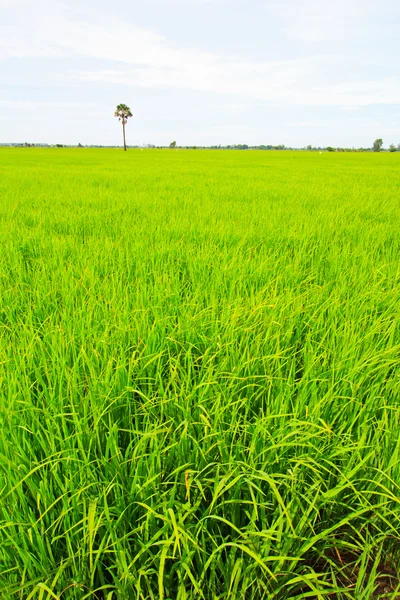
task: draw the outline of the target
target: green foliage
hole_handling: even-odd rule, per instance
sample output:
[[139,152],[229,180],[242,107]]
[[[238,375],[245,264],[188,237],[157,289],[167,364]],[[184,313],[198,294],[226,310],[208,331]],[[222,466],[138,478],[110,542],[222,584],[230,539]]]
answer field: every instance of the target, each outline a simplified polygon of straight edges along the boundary
[[171,142],[169,146],[171,149],[175,149],[176,147],[176,141],[172,141],[174,142]]
[[389,149],[390,152],[396,152],[397,150],[396,146],[394,144],[390,144]]
[[388,577],[399,567],[400,495],[400,298],[398,188],[399,155],[289,152],[131,151],[126,157],[122,178],[118,150],[0,149],[0,350],[0,597],[10,599],[260,600],[298,598],[375,598],[378,589],[394,600],[397,581]]
[[113,116],[117,117],[125,125],[128,119],[129,118],[133,116],[131,111],[129,107],[125,104],[118,104]]
[[380,152],[382,148],[383,144],[383,140],[380,138],[374,141],[373,147],[373,151],[376,152]]

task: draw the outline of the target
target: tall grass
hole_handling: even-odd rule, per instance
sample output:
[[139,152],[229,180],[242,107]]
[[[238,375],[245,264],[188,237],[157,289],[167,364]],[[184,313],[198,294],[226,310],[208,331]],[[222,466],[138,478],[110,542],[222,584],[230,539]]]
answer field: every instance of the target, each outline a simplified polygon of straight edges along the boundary
[[136,151],[11,149],[0,151],[0,425],[0,597],[14,599],[255,600],[297,598],[395,598],[400,589],[394,573],[399,565],[400,497],[400,279],[399,156],[255,152]]

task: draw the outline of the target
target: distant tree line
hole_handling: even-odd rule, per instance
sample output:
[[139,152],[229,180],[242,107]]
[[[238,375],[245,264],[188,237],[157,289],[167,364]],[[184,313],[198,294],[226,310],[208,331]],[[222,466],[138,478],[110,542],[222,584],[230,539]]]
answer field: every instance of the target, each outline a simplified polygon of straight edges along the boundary
[[[318,151],[337,152],[400,152],[400,145],[390,144],[388,148],[384,148],[382,138],[377,138],[371,147],[361,147],[357,148],[353,147],[317,146],[308,145],[302,148],[285,146],[284,144],[273,145],[271,144],[252,145],[244,144],[199,146],[187,145],[178,146],[176,140],[167,145],[156,145],[148,143],[141,146],[135,145],[126,145],[127,148],[165,149],[165,148],[174,149],[211,150],[260,150],[269,151],[273,150],[278,151],[305,151],[314,152]],[[15,147],[38,147],[75,148],[119,148],[122,146],[110,145],[95,145],[97,144],[83,145],[80,143],[71,145],[58,143],[58,144],[26,143],[0,143],[0,146]]]

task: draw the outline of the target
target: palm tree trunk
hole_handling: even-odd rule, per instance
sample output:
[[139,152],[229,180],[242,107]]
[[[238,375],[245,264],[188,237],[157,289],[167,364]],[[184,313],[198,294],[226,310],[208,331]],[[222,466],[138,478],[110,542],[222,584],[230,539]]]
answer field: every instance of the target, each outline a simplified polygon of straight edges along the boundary
[[122,125],[123,123],[123,131],[124,147],[124,151],[126,151],[126,145],[125,130],[125,124],[123,121]]

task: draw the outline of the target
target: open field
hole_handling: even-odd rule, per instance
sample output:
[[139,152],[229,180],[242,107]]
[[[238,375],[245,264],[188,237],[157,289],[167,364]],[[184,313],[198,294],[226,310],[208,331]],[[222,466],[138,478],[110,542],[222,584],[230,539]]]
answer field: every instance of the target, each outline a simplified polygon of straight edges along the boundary
[[253,152],[0,149],[0,598],[17,599],[258,600],[296,598],[397,598],[400,548],[400,154],[341,154]]

